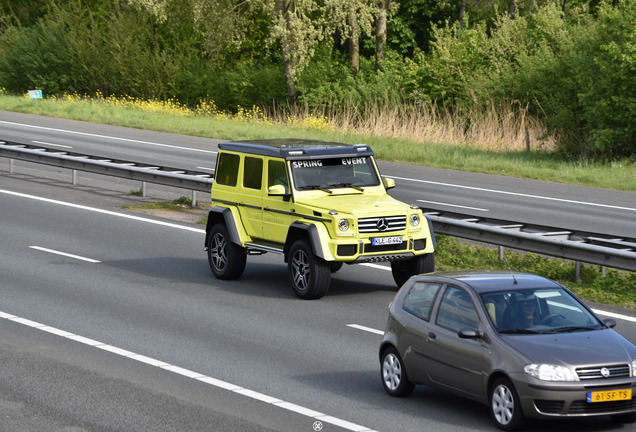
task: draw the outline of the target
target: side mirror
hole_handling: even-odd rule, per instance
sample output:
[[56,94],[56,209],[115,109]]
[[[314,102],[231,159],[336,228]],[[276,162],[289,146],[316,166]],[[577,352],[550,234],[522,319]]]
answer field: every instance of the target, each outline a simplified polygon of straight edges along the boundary
[[610,328],[614,328],[616,326],[617,322],[612,318],[608,318],[606,319],[603,320],[604,324]]
[[478,339],[483,338],[484,334],[482,331],[471,329],[462,329],[458,332],[458,336],[462,339]]
[[284,185],[277,184],[270,186],[268,189],[268,195],[281,196],[287,195],[287,193],[286,189]]
[[395,180],[391,178],[383,178],[383,182],[386,189],[390,189],[395,187]]

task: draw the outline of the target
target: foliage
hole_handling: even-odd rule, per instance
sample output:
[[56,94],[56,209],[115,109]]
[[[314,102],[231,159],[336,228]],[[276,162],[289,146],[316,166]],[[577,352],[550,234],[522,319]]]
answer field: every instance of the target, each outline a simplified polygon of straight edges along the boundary
[[[348,128],[377,122],[378,107],[394,107],[398,124],[409,123],[419,113],[428,121],[438,114],[457,117],[453,127],[473,145],[481,145],[482,122],[501,125],[509,121],[505,116],[493,121],[485,114],[511,111],[491,107],[513,107],[515,138],[523,135],[525,126],[533,143],[558,141],[558,156],[572,160],[628,158],[636,154],[636,9],[632,0],[516,0],[512,15],[509,0],[467,1],[467,14],[458,25],[459,1],[383,0],[388,12],[388,41],[382,52],[382,66],[376,72],[373,24],[381,4],[376,0],[120,0],[0,0],[0,85],[12,94],[39,87],[46,94],[104,94],[156,100],[175,100],[190,107],[205,102],[235,113],[246,107],[258,106],[264,111],[289,110],[288,102],[315,115]],[[345,41],[360,39],[360,57],[344,54]],[[488,148],[510,139],[503,132]],[[338,123],[332,116],[348,119]]]

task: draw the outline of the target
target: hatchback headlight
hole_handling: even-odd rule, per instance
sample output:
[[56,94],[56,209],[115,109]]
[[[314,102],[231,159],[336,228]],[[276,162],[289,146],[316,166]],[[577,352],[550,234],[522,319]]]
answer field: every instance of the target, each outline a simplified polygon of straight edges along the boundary
[[636,358],[634,361],[633,359],[632,366],[632,376],[635,377],[636,377]]
[[341,231],[347,231],[349,228],[349,223],[347,219],[340,219],[338,223],[338,226]]
[[525,366],[524,371],[531,376],[540,380],[547,381],[575,381],[575,377],[569,368],[560,365],[540,364],[530,364]]

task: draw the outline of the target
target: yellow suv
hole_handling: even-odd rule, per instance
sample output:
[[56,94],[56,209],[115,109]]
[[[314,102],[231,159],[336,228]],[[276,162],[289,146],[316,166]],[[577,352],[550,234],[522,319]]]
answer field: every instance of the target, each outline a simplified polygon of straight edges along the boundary
[[416,206],[410,206],[389,196],[386,190],[395,186],[394,179],[380,177],[371,148],[364,144],[351,145],[329,142],[294,139],[276,139],[220,143],[211,195],[212,205],[207,222],[205,244],[211,269],[216,278],[227,280],[239,278],[245,269],[247,255],[270,252],[282,254],[288,266],[289,279],[297,295],[304,299],[316,299],[325,295],[329,288],[331,273],[340,269],[344,263],[390,262],[394,280],[399,287],[412,275],[434,271],[434,253],[436,243],[431,223]]

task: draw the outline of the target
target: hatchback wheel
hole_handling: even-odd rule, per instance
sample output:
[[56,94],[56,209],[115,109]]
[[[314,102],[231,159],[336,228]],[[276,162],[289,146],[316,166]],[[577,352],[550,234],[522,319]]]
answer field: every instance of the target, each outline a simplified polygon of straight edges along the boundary
[[491,414],[497,426],[503,430],[510,431],[518,429],[524,423],[524,416],[521,409],[518,395],[512,383],[506,378],[499,378],[493,384],[490,391],[490,404]]
[[308,241],[303,238],[294,242],[290,249],[290,256],[288,262],[288,271],[290,280],[297,296],[303,299],[317,299],[323,297],[327,292],[329,288],[331,276],[331,266],[327,261],[315,256]]
[[246,264],[246,254],[243,248],[231,242],[226,227],[222,224],[216,224],[211,229],[208,241],[208,259],[210,267],[213,273],[218,279],[227,280],[236,279],[240,277],[244,271]]
[[393,396],[400,397],[405,396],[412,392],[415,386],[412,382],[409,381],[403,361],[397,351],[392,347],[385,350],[382,356],[381,365],[381,372],[382,384],[387,393]]

